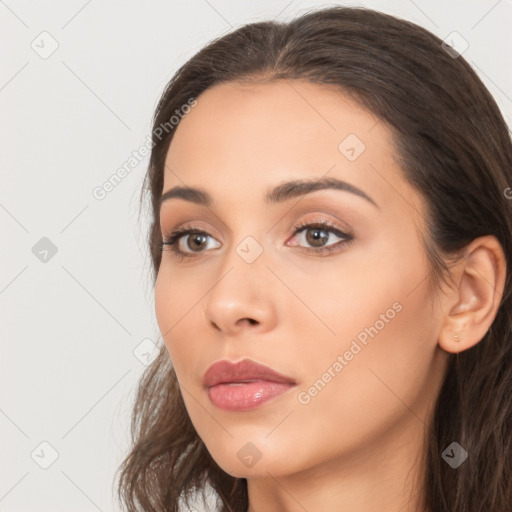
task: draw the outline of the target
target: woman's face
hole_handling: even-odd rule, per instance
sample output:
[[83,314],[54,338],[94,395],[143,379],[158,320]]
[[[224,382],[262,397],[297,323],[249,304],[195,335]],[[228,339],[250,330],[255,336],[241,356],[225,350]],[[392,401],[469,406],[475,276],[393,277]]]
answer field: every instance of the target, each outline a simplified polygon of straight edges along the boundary
[[[419,233],[425,233],[425,205],[420,195],[405,182],[395,160],[390,129],[347,97],[330,87],[301,81],[278,81],[267,84],[221,84],[207,90],[179,124],[167,155],[163,192],[179,187],[199,188],[211,201],[201,205],[193,193],[165,199],[161,207],[161,234],[168,238],[175,229],[192,227],[204,235],[181,235],[174,247],[185,253],[181,260],[168,244],[164,248],[155,291],[157,321],[176,372],[190,419],[215,461],[232,476],[249,477],[288,475],[318,467],[362,464],[369,452],[378,457],[407,457],[406,447],[418,447],[446,367],[447,355],[436,345],[441,316],[428,290],[429,269]],[[270,384],[268,375],[253,383],[229,383],[225,373],[217,376],[223,384],[209,390],[203,379],[211,364],[224,360],[235,363],[245,358],[266,366],[287,377],[288,384]],[[297,189],[290,185],[271,193],[288,182],[322,183],[328,178],[349,184],[344,188]]]

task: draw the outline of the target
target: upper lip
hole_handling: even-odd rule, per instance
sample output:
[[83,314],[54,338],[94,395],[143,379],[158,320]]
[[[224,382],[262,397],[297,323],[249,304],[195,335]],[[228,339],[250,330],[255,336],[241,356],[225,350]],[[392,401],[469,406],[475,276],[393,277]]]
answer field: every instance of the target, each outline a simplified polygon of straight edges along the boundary
[[244,359],[236,363],[231,362],[227,360],[223,360],[215,363],[209,367],[204,376],[203,384],[207,387],[211,387],[223,383],[230,383],[252,381],[265,381],[295,384],[295,381],[291,378],[283,375],[268,367],[248,359]]

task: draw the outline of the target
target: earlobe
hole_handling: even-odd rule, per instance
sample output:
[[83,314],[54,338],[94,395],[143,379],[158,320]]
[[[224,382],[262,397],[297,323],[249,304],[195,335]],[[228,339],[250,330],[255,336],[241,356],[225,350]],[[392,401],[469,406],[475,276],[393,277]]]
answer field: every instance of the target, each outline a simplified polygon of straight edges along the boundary
[[439,344],[442,349],[451,353],[461,352],[475,345],[483,339],[495,319],[503,292],[506,274],[506,262],[502,247],[494,236],[488,235],[474,240],[467,246],[464,258],[453,268],[454,281],[456,285],[447,296],[445,317],[439,335]]

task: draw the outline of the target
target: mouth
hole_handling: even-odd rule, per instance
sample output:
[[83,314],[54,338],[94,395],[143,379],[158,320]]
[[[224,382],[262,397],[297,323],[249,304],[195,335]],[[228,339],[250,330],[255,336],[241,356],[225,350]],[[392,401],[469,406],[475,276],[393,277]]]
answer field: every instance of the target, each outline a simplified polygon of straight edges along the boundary
[[282,395],[297,385],[292,378],[283,375],[268,367],[247,359],[245,359],[237,363],[233,363],[229,361],[221,361],[216,363],[209,368],[205,375],[203,383],[206,389],[210,400],[212,404],[224,410],[233,411],[248,411],[260,406]]

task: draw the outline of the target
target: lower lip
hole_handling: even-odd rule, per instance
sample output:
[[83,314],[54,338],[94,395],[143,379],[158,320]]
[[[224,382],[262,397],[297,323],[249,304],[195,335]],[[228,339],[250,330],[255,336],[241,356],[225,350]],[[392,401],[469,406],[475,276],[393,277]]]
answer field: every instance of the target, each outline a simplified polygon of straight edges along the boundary
[[230,411],[245,411],[253,409],[281,395],[292,388],[295,384],[285,383],[279,383],[267,381],[256,381],[252,382],[237,384],[221,384],[208,388],[208,394],[211,401],[214,405],[222,409]]

